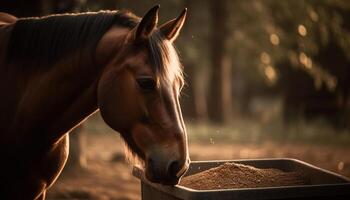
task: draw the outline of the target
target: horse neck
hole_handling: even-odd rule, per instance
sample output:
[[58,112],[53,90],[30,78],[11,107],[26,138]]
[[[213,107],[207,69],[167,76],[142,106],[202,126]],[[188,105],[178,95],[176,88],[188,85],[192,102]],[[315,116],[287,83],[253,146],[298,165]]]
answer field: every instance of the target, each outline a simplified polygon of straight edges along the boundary
[[[78,62],[62,62],[53,64],[49,71],[41,72],[23,72],[27,75],[25,76],[20,73],[16,76],[21,78],[26,77],[27,80],[22,80],[19,86],[19,96],[11,131],[18,135],[18,137],[28,140],[31,138],[44,138],[50,141],[59,139],[65,133],[97,109],[95,93],[97,83],[98,69],[92,70],[90,65],[84,69]],[[63,59],[73,61],[70,57]]]
[[[31,87],[27,87],[22,97],[18,108],[14,127],[21,127],[21,132],[27,134],[30,129],[29,137],[33,134],[40,134],[39,138],[45,133],[45,139],[51,143],[59,140],[62,136],[97,110],[97,87],[99,78],[107,63],[110,56],[103,56],[99,54],[107,54],[106,49],[110,49],[110,53],[119,51],[121,41],[117,40],[109,41],[111,39],[104,36],[99,43],[96,52],[96,57],[104,57],[104,59],[100,59],[95,63],[91,63],[90,55],[85,55],[85,51],[77,52],[65,58],[60,62],[53,64],[50,71],[43,73],[36,74],[28,83]],[[108,32],[106,36],[110,35]]]

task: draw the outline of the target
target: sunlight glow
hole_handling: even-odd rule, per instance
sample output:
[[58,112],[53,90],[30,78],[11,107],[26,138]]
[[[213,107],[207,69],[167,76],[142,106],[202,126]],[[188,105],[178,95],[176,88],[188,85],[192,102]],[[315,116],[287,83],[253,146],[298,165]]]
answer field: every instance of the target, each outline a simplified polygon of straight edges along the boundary
[[307,34],[307,30],[305,26],[301,24],[298,26],[298,32],[301,36],[305,37]]
[[330,91],[334,91],[336,89],[337,85],[337,78],[333,77],[329,77],[331,78],[328,78],[326,84],[327,82],[327,86]]
[[344,162],[342,161],[341,160],[338,164],[338,170],[341,171],[344,169]]
[[260,59],[263,64],[270,64],[271,60],[269,54],[265,52],[262,52],[260,56]]
[[279,45],[280,41],[278,35],[276,34],[270,34],[270,42],[274,45]]
[[304,70],[314,78],[314,83],[315,87],[317,90],[321,89],[323,84],[326,86],[329,91],[334,92],[337,86],[338,82],[337,77],[331,74],[327,71],[318,66],[317,63],[313,63],[312,59],[305,54],[304,52],[300,52],[299,55],[299,61]]
[[299,59],[300,63],[304,65],[307,69],[311,69],[313,65],[311,58],[310,58],[307,56],[306,55],[304,52],[301,52],[299,55]]
[[275,70],[272,66],[270,66],[270,65],[266,67],[264,71],[264,72],[266,76],[270,82],[275,82],[276,78],[277,78],[277,74]]
[[317,22],[319,18],[318,14],[313,10],[312,9],[309,13],[310,17],[312,21]]

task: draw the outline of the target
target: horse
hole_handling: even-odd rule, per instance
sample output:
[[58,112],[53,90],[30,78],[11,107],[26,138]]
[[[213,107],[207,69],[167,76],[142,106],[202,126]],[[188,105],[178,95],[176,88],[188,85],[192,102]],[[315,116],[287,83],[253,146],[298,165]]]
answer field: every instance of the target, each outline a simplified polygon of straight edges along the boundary
[[1,94],[0,105],[0,151],[1,155],[0,176],[0,187],[1,199],[45,199],[46,190],[54,183],[64,166],[68,156],[68,133],[95,112],[99,111],[105,123],[121,135],[132,155],[143,163],[146,179],[152,182],[168,185],[176,185],[189,166],[187,134],[179,102],[180,91],[184,84],[183,69],[174,42],[183,26],[186,17],[187,9],[183,10],[179,16],[159,26],[158,21],[159,6],[154,6],[141,19],[129,11],[105,11],[70,14],[51,15],[42,17],[19,18],[0,12],[0,90]]

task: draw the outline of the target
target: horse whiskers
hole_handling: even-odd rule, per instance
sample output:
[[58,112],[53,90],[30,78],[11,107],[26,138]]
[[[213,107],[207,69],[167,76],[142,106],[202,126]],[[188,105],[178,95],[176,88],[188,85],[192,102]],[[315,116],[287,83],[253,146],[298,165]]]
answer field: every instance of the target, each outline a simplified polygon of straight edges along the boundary
[[128,164],[129,163],[131,165],[137,165],[143,168],[144,168],[145,164],[144,160],[139,157],[125,141],[124,142],[124,146],[125,158]]

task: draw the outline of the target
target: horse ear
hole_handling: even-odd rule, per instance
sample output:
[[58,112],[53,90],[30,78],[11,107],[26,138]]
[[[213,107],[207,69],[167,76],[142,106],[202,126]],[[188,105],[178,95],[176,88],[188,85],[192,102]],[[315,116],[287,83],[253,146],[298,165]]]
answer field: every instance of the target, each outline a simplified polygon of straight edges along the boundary
[[172,42],[176,39],[179,33],[182,28],[186,18],[187,12],[187,8],[184,8],[184,9],[178,17],[174,19],[169,21],[164,24],[159,28],[160,30],[166,38]]
[[158,5],[156,5],[147,12],[144,16],[141,21],[136,28],[135,37],[135,39],[139,39],[146,38],[151,34],[156,27],[158,22],[158,15],[160,6]]

